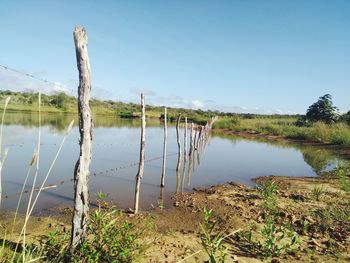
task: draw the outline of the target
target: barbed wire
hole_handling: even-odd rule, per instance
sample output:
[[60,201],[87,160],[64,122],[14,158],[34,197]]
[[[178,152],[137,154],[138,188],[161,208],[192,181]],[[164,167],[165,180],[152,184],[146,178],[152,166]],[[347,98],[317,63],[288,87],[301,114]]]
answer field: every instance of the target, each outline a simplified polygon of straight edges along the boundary
[[[109,174],[112,172],[117,172],[117,171],[133,167],[139,165],[139,162],[133,162],[125,165],[119,166],[117,167],[104,170],[105,171],[92,172],[89,174],[95,177],[97,176],[112,177],[121,179],[122,178],[117,176]],[[42,189],[44,190],[53,189],[63,185],[66,182],[73,182],[75,178],[71,178],[67,180],[60,180],[49,184]],[[9,199],[20,195],[21,192],[19,192],[9,195],[4,195],[4,199]],[[158,160],[163,158],[163,156],[158,156],[147,160],[145,160],[145,164],[153,161]],[[171,153],[166,155],[167,157],[179,154],[177,153]],[[23,193],[26,194],[30,192],[30,191],[26,188]],[[35,191],[39,191],[39,190],[38,186],[34,188]],[[166,168],[168,169],[166,170],[172,170],[170,169]]]
[[[43,83],[48,84],[54,87],[46,87],[48,88],[55,92],[60,92],[60,91],[68,93],[72,96],[77,96],[77,89],[73,89],[68,87],[60,82],[56,82],[43,78],[34,75],[11,67],[0,64],[0,68],[4,69],[5,70],[10,71],[28,78],[30,78]],[[94,85],[91,96],[92,96],[92,98],[105,100],[105,98],[110,99],[112,95],[113,97],[117,95],[109,90],[107,90],[102,88],[98,85]],[[34,92],[37,91],[41,91],[44,93],[42,88],[32,89],[34,88],[28,88],[26,89],[30,90]],[[105,95],[97,95],[97,93],[101,93]]]
[[11,71],[16,73],[41,82],[52,85],[56,87],[59,87],[63,89],[71,92],[74,94],[78,91],[71,89],[64,85],[58,82],[54,82],[46,79],[44,78],[37,77],[32,74],[22,71],[16,69],[0,64],[0,67],[6,70]]

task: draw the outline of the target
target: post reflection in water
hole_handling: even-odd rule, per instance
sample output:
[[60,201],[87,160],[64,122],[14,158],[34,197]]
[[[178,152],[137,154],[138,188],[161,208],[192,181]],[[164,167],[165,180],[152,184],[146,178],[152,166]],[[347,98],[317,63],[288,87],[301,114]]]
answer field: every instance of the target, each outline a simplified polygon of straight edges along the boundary
[[[186,154],[186,160],[178,155],[178,150],[175,124],[168,123],[166,182],[164,189],[159,189],[160,177],[163,161],[163,143],[164,131],[163,123],[158,120],[150,119],[148,122],[146,136],[147,145],[145,149],[147,158],[140,196],[140,206],[144,209],[149,208],[159,200],[167,207],[172,205],[171,196],[175,193],[191,191],[193,187],[204,187],[234,181],[249,185],[254,185],[253,178],[270,175],[301,176],[315,176],[325,170],[333,168],[337,160],[343,160],[326,149],[312,146],[250,139],[209,133],[203,128],[199,145],[197,146],[199,128],[191,128],[190,147]],[[95,125],[91,168],[90,187],[90,195],[93,203],[96,192],[101,191],[107,194],[121,209],[132,207],[133,201],[134,178],[137,171],[139,156],[140,121],[98,116],[94,116]],[[3,133],[3,145],[10,148],[7,159],[3,167],[2,181],[3,191],[2,210],[14,211],[26,176],[28,165],[37,142],[38,123],[36,114],[10,113],[5,115],[5,123]],[[78,142],[79,136],[77,125],[75,126],[68,137],[47,182],[48,187],[39,199],[36,208],[36,212],[56,206],[72,206],[73,188],[73,174],[76,157],[79,152]],[[42,114],[42,131],[40,172],[45,173],[49,168],[58,146],[64,135],[63,128],[67,126],[73,117],[60,114]],[[26,203],[29,195],[24,192],[21,203]],[[25,190],[31,189],[31,183],[27,183]],[[185,163],[181,168],[181,161]],[[20,207],[21,211],[26,208]]]

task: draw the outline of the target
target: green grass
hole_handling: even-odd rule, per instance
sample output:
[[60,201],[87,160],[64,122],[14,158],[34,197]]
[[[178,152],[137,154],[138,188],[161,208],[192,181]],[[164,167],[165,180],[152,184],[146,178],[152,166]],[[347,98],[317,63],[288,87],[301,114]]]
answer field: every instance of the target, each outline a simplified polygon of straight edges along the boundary
[[323,143],[340,145],[345,146],[350,146],[350,129],[348,125],[344,123],[328,124],[319,122],[312,124],[309,126],[298,126],[296,125],[298,118],[295,116],[285,117],[287,116],[264,117],[246,118],[238,116],[234,116],[232,117],[220,117],[218,121],[214,124],[214,128],[229,130],[235,132],[248,132],[261,134],[281,136],[290,139],[301,140],[305,140]]

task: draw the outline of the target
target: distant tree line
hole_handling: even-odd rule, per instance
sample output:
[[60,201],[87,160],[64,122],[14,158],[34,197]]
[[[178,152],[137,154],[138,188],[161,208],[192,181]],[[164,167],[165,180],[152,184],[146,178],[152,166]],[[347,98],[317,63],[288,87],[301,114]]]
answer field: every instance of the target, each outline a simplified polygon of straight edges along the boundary
[[[338,108],[333,105],[331,94],[325,94],[309,107],[304,115],[272,114],[268,115],[248,113],[229,113],[216,110],[209,110],[177,108],[168,107],[168,121],[175,121],[179,113],[188,116],[188,122],[204,123],[210,118],[214,116],[219,116],[236,117],[242,119],[254,119],[258,118],[275,119],[279,119],[298,118],[296,124],[299,126],[309,125],[316,122],[323,122],[329,124],[337,122],[344,122],[350,125],[350,111],[342,115],[339,112]],[[107,100],[91,99],[90,103],[94,113],[99,114],[111,115],[123,118],[132,118],[139,117],[139,105],[135,103],[129,103]],[[51,95],[42,94],[42,105],[52,107],[64,112],[76,113],[77,109],[77,105],[76,98],[63,92],[58,92]],[[29,92],[16,92],[7,90],[3,91],[0,90],[0,100],[4,100],[7,96],[11,96],[11,104],[16,105],[36,105],[37,97],[37,93]],[[147,116],[162,119],[164,118],[163,111],[164,106],[158,106],[146,105]]]

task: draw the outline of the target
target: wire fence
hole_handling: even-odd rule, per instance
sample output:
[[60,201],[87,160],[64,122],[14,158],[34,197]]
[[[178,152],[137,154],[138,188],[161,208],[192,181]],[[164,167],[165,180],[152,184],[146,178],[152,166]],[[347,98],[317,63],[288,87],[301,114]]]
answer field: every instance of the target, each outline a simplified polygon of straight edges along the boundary
[[[45,88],[49,88],[51,92],[59,92],[61,91],[76,96],[77,94],[77,89],[72,89],[58,82],[51,81],[45,78],[39,77],[32,74],[3,65],[0,64],[0,68],[6,71],[9,71],[18,75],[27,78],[37,81],[46,85]],[[120,173],[117,174],[116,172],[133,167],[138,166],[140,162],[131,162],[126,164],[104,170],[98,171],[93,171],[89,174],[95,177],[100,176],[112,178],[117,178],[123,180],[130,180],[126,178],[122,178]],[[59,180],[53,183],[47,185],[42,189],[45,190],[54,189],[64,185],[69,182],[73,182],[75,178],[71,178],[66,180]],[[118,143],[94,143],[94,147],[110,147],[121,146],[130,147],[136,144],[131,143],[122,142]],[[163,158],[163,156],[158,156],[145,160],[145,163],[150,167],[159,169],[162,167],[150,164],[155,161]],[[26,143],[17,143],[15,144],[4,144],[3,147],[24,147]],[[4,195],[4,198],[7,199],[18,197],[22,192],[18,192],[10,195]],[[41,143],[41,146],[57,146],[59,143]],[[32,186],[26,185],[23,193],[25,194],[29,193]],[[30,88],[26,89],[36,92],[43,92],[43,90],[38,87],[36,89]],[[166,157],[178,155],[177,151],[176,153],[167,153]],[[69,143],[78,146],[79,142],[70,141]],[[37,186],[34,190],[38,191],[40,190]],[[170,171],[172,171],[175,169],[166,168]]]
[[[10,80],[17,86],[16,88],[7,88],[7,90],[19,91],[18,86],[22,86],[26,86],[25,90],[21,90],[24,91],[39,92],[39,91],[43,93],[64,92],[72,96],[77,97],[77,89],[72,88],[59,82],[52,81],[46,78],[40,77],[33,74],[4,65],[0,64],[1,69],[9,72],[14,73],[19,76],[14,76],[10,76]],[[117,97],[115,93],[109,90],[106,90],[95,84],[92,90],[92,94],[93,98],[102,97],[97,95],[97,93],[104,94],[103,98],[104,97],[109,99],[112,97]],[[18,83],[16,84],[20,78],[20,76],[30,79],[34,80],[46,85],[40,88],[37,84],[35,88],[34,88],[27,85],[26,81],[25,81],[19,85]],[[78,86],[78,82],[74,85]],[[4,89],[1,86],[0,89]],[[0,76],[1,78],[1,73]]]
[[61,88],[62,90],[71,92],[73,94],[77,93],[77,90],[75,90],[71,89],[64,85],[58,82],[54,82],[47,79],[35,76],[32,74],[22,71],[0,64],[0,68],[4,69],[5,70],[13,72],[22,76],[24,76],[40,82],[50,85],[57,88]]
[[[101,171],[94,171],[89,174],[94,177],[99,176],[110,177],[121,178],[114,174],[118,171],[137,166],[139,165],[139,162],[130,162],[130,163],[116,167],[108,169]],[[49,184],[44,187],[43,190],[46,191],[44,190],[54,189],[63,185],[67,182],[73,182],[75,178],[71,178],[67,180],[59,180],[55,182]],[[9,195],[4,195],[3,199],[8,199],[17,197],[22,193],[20,192],[16,192],[16,193]],[[163,156],[159,156],[145,160],[145,163],[149,163],[163,158]],[[31,185],[27,185],[23,193],[26,194],[30,192]],[[177,153],[170,153],[166,155],[167,157],[177,155]],[[40,189],[36,186],[33,190],[37,191]],[[170,170],[172,169],[168,169],[166,170]]]

